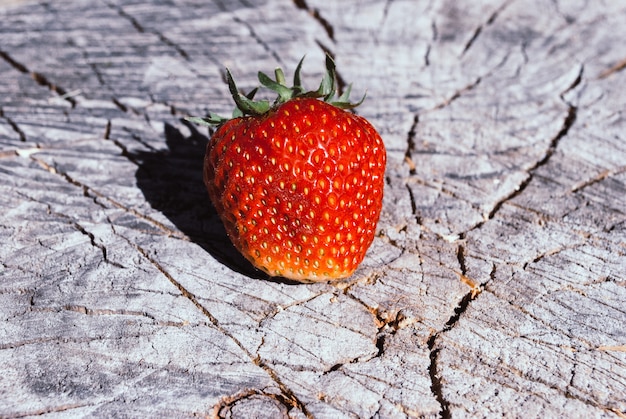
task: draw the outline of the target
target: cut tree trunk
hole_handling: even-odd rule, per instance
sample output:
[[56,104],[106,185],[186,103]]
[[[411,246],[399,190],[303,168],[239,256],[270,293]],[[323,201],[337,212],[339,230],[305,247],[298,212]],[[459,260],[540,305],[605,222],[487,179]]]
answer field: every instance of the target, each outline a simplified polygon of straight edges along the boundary
[[[626,5],[623,1],[487,0],[478,1],[168,0],[49,1],[0,2],[0,417],[55,416],[292,418],[513,417],[626,418],[626,46]],[[282,66],[289,74],[305,53],[304,82],[312,89],[320,82],[326,52],[335,57],[342,86],[354,81],[353,98],[367,92],[367,100],[356,110],[380,130],[388,152],[384,207],[375,240],[363,264],[351,278],[339,282],[302,285],[261,275],[234,251],[201,183],[203,155],[209,133],[182,121],[185,116],[230,112],[232,105],[222,74],[227,65],[245,91],[256,85],[256,71]]]

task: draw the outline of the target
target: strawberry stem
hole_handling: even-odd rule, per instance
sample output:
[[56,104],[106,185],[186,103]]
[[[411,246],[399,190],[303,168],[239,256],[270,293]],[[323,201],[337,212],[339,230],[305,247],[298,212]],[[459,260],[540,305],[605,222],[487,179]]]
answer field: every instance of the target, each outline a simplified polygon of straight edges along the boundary
[[[276,68],[274,72],[275,81],[264,72],[258,72],[258,77],[260,84],[279,95],[271,106],[268,100],[253,101],[258,86],[245,96],[240,93],[229,70],[226,69],[227,84],[236,106],[231,119],[242,117],[246,115],[259,116],[268,112],[274,107],[298,97],[306,97],[319,98],[341,109],[351,109],[360,105],[365,100],[365,94],[359,102],[353,103],[349,101],[352,85],[348,85],[347,89],[335,100],[337,80],[335,63],[330,55],[326,54],[325,66],[326,72],[317,90],[307,92],[302,85],[301,72],[304,57],[299,61],[294,74],[293,86],[287,86],[285,75],[281,68]],[[221,125],[229,119],[210,112],[206,117],[187,117],[186,120],[201,125]]]

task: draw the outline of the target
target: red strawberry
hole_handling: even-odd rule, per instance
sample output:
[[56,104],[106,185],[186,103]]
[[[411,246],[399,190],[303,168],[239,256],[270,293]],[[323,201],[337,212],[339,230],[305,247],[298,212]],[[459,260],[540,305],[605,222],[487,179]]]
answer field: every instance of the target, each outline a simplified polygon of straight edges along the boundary
[[238,106],[233,119],[227,120],[212,114],[205,118],[188,118],[193,122],[205,124],[221,123],[208,144],[204,167],[204,179],[211,199],[234,245],[252,264],[273,276],[280,276],[300,281],[321,281],[346,277],[352,274],[363,259],[373,239],[382,206],[386,153],[380,136],[367,120],[346,110],[357,105],[348,103],[349,88],[336,102],[327,103],[335,96],[335,77],[334,62],[327,56],[327,74],[317,91],[304,93],[300,83],[300,63],[297,68],[293,88],[287,87],[281,69],[276,69],[276,81],[259,72],[259,79],[263,85],[278,92],[280,98],[271,106],[267,101],[253,102],[252,96],[240,96],[228,70],[229,87]]

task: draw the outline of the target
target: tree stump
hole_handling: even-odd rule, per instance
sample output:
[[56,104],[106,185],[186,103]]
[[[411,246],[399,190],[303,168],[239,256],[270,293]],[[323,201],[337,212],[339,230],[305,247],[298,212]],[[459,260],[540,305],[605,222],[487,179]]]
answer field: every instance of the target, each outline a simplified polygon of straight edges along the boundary
[[[11,1],[0,5],[0,279],[0,417],[181,417],[260,418],[547,417],[626,418],[626,93],[626,8],[623,1],[485,0],[475,2],[271,0],[207,1],[173,0]],[[314,89],[323,71],[326,52],[335,57],[342,86],[354,81],[354,98],[367,91],[366,102],[356,110],[380,130],[388,152],[384,207],[375,240],[358,272],[341,282],[302,285],[260,275],[233,250],[202,184],[202,160],[209,133],[182,121],[185,116],[230,112],[232,105],[222,72],[227,65],[245,91],[255,86],[257,69],[270,72],[278,65],[290,73],[304,54],[304,83]]]

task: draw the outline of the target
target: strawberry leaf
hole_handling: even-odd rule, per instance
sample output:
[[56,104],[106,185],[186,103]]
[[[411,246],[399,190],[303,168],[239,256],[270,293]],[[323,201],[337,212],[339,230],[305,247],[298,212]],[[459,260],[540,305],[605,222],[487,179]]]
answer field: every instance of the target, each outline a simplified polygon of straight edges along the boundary
[[280,68],[276,68],[275,70],[275,74],[276,82],[286,87],[286,81],[284,73],[282,69]]
[[352,86],[351,82],[347,87],[346,89],[341,96],[337,98],[337,102],[341,103],[342,102],[349,102],[349,97],[351,92]]
[[335,101],[331,101],[330,103],[335,106],[342,109],[352,109],[362,104],[366,97],[366,94],[364,94],[360,101],[355,103],[350,102],[349,98],[353,84],[349,84],[346,89],[340,97]]
[[237,88],[231,73],[227,68],[226,70],[227,80],[230,92],[236,104],[238,109],[245,115],[247,114],[252,115],[261,115],[269,111],[270,105],[268,101],[260,101],[256,102],[240,94]]
[[336,76],[336,69],[335,64],[332,58],[327,53],[326,58],[326,73],[322,82],[326,81],[325,87],[328,89],[325,92],[324,101],[329,102],[331,98],[335,96],[336,90],[335,86]]
[[[278,102],[283,103],[292,98],[293,94],[291,89],[277,81],[275,81],[268,76],[262,72],[258,72],[258,78],[261,84],[266,87],[274,91],[279,95]],[[278,80],[281,77],[277,77]],[[284,81],[284,74],[283,79]]]
[[184,117],[185,120],[196,124],[202,126],[207,126],[211,127],[225,122],[229,120],[229,118],[226,118],[213,113],[209,113],[208,117]]
[[305,56],[303,56],[299,62],[296,68],[294,75],[294,86],[293,88],[297,95],[298,94],[302,93],[304,90],[301,80],[301,70],[302,66]]
[[253,100],[254,98],[254,97],[258,91],[258,89],[260,88],[256,87],[254,89],[249,92],[246,96],[248,99]]

